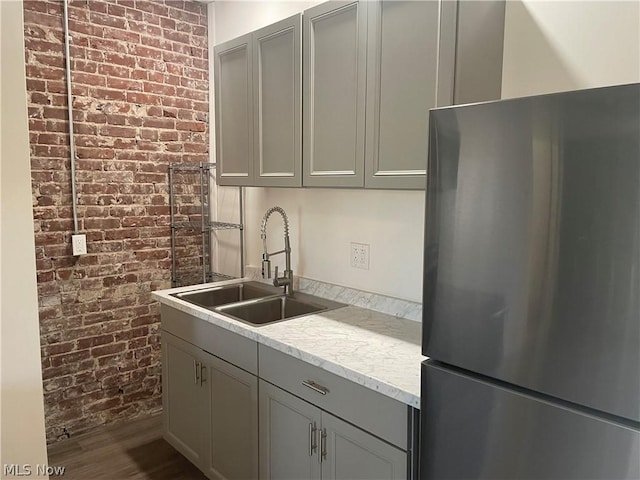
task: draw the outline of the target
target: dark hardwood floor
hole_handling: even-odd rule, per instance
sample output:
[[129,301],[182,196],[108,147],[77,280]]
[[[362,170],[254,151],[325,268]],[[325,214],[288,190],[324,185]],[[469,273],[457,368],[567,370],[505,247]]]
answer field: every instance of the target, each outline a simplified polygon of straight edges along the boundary
[[162,415],[155,415],[112,426],[103,427],[86,434],[51,445],[48,449],[48,465],[66,467],[63,478],[69,480],[107,479],[112,480],[128,479],[169,480],[206,480],[205,476],[162,438]]

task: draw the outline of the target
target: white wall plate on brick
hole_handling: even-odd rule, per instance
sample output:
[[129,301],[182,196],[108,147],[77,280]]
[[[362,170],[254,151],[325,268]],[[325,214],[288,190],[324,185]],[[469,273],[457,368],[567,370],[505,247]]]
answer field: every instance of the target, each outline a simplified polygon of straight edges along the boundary
[[72,236],[72,245],[73,255],[76,256],[83,255],[87,254],[86,238],[86,234],[76,234]]

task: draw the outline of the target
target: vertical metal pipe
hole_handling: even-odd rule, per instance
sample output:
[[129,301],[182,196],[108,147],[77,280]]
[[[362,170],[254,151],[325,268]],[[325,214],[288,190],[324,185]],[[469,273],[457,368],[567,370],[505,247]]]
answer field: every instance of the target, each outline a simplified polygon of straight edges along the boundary
[[68,14],[68,0],[64,0],[64,25],[65,47],[66,80],[67,88],[68,115],[69,129],[70,157],[71,186],[72,192],[72,205],[74,228],[74,233],[78,234],[77,194],[76,189],[75,164],[76,153],[75,150],[73,112],[73,100],[71,74],[70,49],[70,42],[71,38],[69,33]]
[[176,267],[176,251],[175,230],[176,232],[174,213],[174,194],[173,165],[169,165],[169,185],[170,193],[169,197],[170,209],[170,217],[171,239],[172,271],[172,286],[175,287],[177,282]]
[[240,234],[240,264],[241,268],[240,277],[245,277],[245,269],[244,246],[244,208],[243,203],[244,187],[239,187],[239,200]]
[[206,272],[207,280],[212,282],[213,276],[212,274],[213,270],[213,255],[212,238],[213,232],[211,222],[211,179],[210,164],[203,161],[204,177],[206,185],[205,197],[206,203],[202,210],[205,217],[206,234],[202,234],[206,241],[206,258],[203,253],[203,261],[206,259],[206,262],[204,266]]
[[200,163],[200,175],[201,215],[201,234],[202,256],[203,283],[207,283],[207,273],[205,263],[206,263],[205,254],[205,236],[207,232],[205,229],[205,216],[204,212],[205,206],[205,196],[204,192],[205,188],[204,179],[204,163]]

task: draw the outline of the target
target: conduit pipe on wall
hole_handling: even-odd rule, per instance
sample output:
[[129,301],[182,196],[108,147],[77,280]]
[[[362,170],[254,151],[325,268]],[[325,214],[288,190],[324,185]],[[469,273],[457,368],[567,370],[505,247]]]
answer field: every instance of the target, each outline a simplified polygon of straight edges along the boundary
[[65,55],[68,111],[69,131],[70,159],[71,184],[72,192],[72,204],[74,228],[74,235],[79,233],[78,225],[77,202],[75,166],[76,153],[75,148],[73,114],[73,101],[71,76],[70,45],[71,37],[69,33],[68,12],[68,0],[64,0],[64,11],[63,15],[64,19]]

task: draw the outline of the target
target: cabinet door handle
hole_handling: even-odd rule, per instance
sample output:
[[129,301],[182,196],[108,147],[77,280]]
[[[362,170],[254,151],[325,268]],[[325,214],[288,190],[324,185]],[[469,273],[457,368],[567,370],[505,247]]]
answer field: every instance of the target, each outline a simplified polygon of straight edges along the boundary
[[307,380],[302,382],[303,385],[318,393],[322,395],[325,395],[330,392],[327,388],[311,380]]
[[326,428],[324,428],[320,430],[321,441],[320,444],[319,462],[322,463],[325,459],[326,461],[327,453],[327,437]]
[[316,430],[317,432],[316,424],[314,421],[313,423],[309,423],[309,456],[311,457],[316,449],[317,449],[316,436]]
[[193,362],[194,372],[194,382],[197,386],[199,384],[199,380],[198,367],[199,362],[197,362],[194,358]]
[[196,384],[201,386],[202,384],[202,363],[194,360],[195,374],[195,382]]
[[200,364],[200,385],[202,386],[203,383],[206,382],[206,366],[202,364]]

